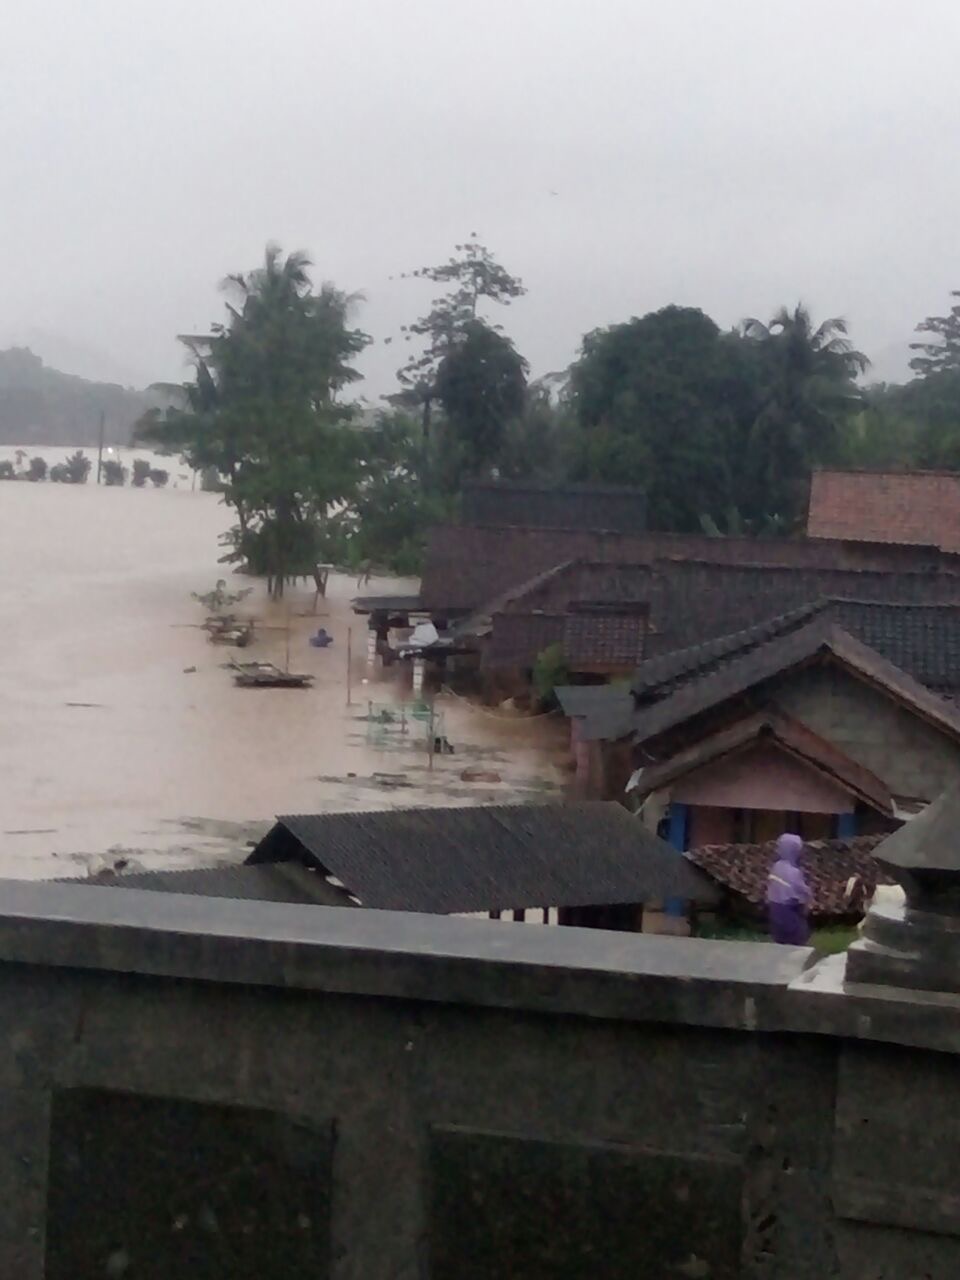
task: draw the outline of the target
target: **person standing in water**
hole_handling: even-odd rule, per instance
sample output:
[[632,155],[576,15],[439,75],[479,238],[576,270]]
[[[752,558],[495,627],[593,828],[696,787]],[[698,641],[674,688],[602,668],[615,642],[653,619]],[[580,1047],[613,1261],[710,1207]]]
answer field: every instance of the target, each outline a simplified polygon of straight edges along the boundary
[[807,912],[812,896],[804,874],[798,864],[804,843],[798,835],[784,832],[778,839],[776,845],[776,859],[769,873],[766,896],[770,934],[775,942],[788,945],[804,945],[808,942],[810,934]]

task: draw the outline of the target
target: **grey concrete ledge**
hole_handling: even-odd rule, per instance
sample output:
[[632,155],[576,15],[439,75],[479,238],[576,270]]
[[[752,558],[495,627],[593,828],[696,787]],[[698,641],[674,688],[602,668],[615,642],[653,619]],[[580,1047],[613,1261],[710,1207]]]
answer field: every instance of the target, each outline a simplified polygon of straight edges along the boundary
[[449,917],[194,897],[118,888],[0,880],[0,962],[69,967],[223,983],[235,983],[643,1021],[673,1022],[744,1029],[782,1025],[787,986],[811,960],[810,950],[569,928],[550,928]]
[[644,1022],[671,1023],[752,1031],[795,1032],[891,1042],[960,1052],[960,999],[892,990],[844,988],[842,957],[811,967],[812,951],[755,943],[718,942],[566,928],[549,928],[434,916],[206,898],[84,885],[0,881],[0,962],[65,967],[215,983],[240,984]]

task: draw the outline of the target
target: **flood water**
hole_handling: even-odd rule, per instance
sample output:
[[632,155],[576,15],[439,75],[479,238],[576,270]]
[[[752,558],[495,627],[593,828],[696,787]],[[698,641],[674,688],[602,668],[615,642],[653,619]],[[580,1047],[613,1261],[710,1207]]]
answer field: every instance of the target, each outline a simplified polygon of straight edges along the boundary
[[[482,709],[447,693],[436,700],[454,754],[428,758],[425,731],[369,727],[367,702],[394,703],[410,698],[408,667],[384,676],[367,671],[366,623],[349,608],[357,582],[335,575],[314,616],[314,586],[296,588],[279,606],[268,603],[262,582],[236,610],[261,624],[254,644],[242,652],[212,645],[199,627],[205,612],[189,593],[210,591],[219,576],[245,587],[253,580],[231,577],[218,562],[218,536],[232,521],[217,497],[191,488],[192,477],[166,460],[172,487],[158,490],[0,481],[0,875],[32,878],[82,874],[125,855],[134,867],[176,867],[236,859],[276,813],[547,799],[563,786],[563,729],[555,718],[519,718]],[[288,644],[290,668],[317,677],[309,691],[239,689],[222,665],[230,656],[286,662]],[[500,782],[464,782],[460,772],[477,764],[500,775]],[[410,591],[416,583],[375,578],[363,591]],[[321,624],[335,637],[327,650],[311,649],[306,638]],[[59,462],[68,450],[30,448]],[[348,637],[350,642],[352,701],[347,703]]]

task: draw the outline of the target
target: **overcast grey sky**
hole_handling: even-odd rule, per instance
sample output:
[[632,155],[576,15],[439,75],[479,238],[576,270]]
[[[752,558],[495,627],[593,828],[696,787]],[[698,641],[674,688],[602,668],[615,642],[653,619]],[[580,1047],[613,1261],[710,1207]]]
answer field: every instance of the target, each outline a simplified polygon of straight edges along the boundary
[[960,285],[956,251],[960,214],[956,144],[960,113],[960,1],[951,0],[662,0],[37,0],[15,6],[7,0],[0,43],[0,224],[5,261],[0,299],[0,345],[27,339],[50,361],[80,372],[141,382],[184,375],[175,333],[203,329],[221,314],[220,277],[257,264],[267,240],[311,251],[319,276],[368,296],[357,321],[378,340],[363,361],[368,398],[389,390],[404,349],[382,342],[425,307],[430,288],[391,276],[446,257],[453,244],[475,230],[530,290],[502,319],[537,375],[569,364],[584,331],[674,302],[701,306],[724,326],[802,297],[818,316],[842,313],[883,377],[903,374],[911,328]]

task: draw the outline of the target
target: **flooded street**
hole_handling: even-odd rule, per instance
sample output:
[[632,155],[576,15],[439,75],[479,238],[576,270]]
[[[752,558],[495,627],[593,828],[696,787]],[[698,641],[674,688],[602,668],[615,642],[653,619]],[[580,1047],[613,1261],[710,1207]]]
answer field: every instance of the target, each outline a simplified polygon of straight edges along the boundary
[[[237,588],[253,581],[231,578],[218,563],[218,536],[231,520],[216,496],[196,491],[172,468],[178,486],[160,490],[0,482],[0,876],[31,877],[80,874],[122,854],[146,869],[235,859],[276,813],[546,798],[562,786],[563,730],[555,718],[514,719],[445,694],[436,701],[455,755],[436,756],[430,771],[422,724],[404,736],[391,727],[371,730],[366,720],[368,699],[383,704],[409,698],[409,668],[367,682],[365,621],[349,609],[356,581],[335,575],[313,615],[314,584],[293,590],[279,606],[268,603],[261,581],[236,611],[262,623],[254,644],[243,652],[211,645],[200,627],[205,611],[189,594],[209,591],[221,575]],[[222,665],[231,656],[284,663],[288,644],[291,670],[312,673],[316,684],[307,691],[238,689]],[[500,775],[501,782],[463,782],[462,769],[477,764]],[[306,638],[321,624],[335,637],[328,650],[311,649]],[[411,582],[373,580],[364,591],[410,591]],[[352,630],[352,705],[347,706],[347,649]],[[67,450],[30,449],[58,461]]]

